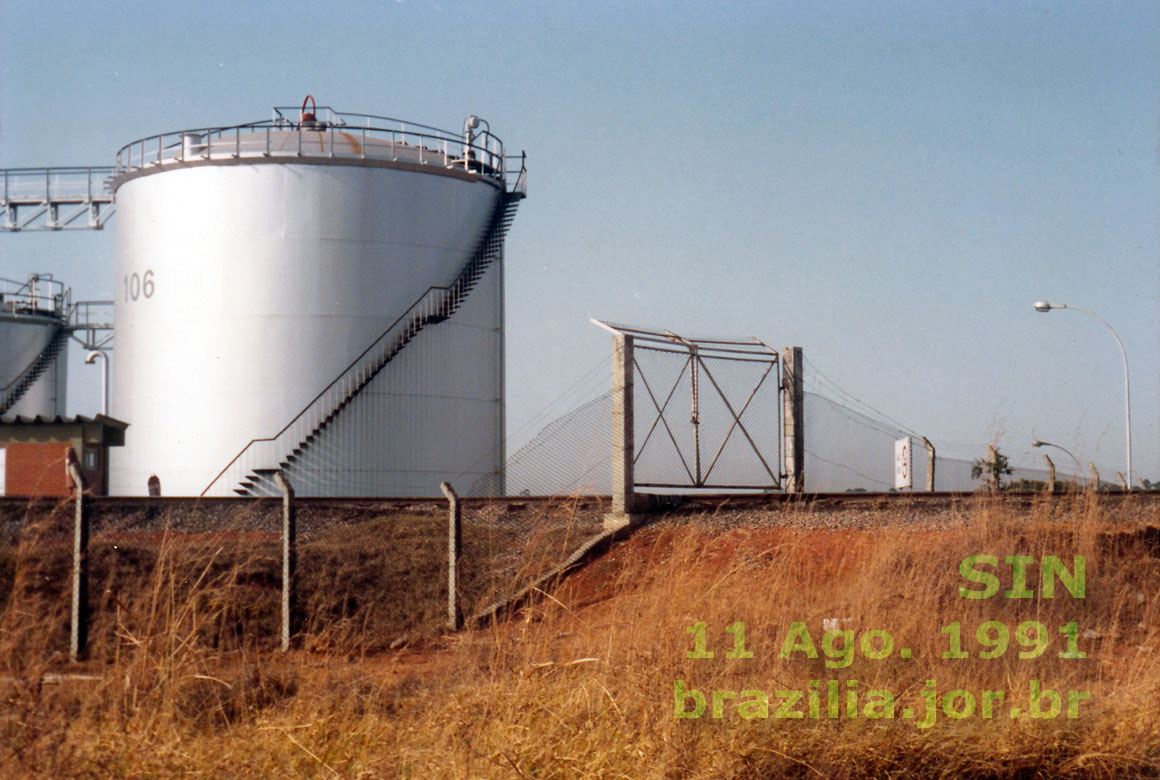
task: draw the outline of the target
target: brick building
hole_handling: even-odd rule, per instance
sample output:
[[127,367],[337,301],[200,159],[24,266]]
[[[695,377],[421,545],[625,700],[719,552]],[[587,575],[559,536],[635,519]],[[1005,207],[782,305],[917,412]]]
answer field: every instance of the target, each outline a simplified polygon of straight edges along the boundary
[[75,452],[88,490],[95,495],[105,495],[108,491],[109,447],[124,445],[125,423],[103,415],[92,418],[78,416],[74,418],[38,416],[34,418],[17,417],[0,419],[0,496],[68,496],[73,488],[67,472],[67,457],[70,450]]

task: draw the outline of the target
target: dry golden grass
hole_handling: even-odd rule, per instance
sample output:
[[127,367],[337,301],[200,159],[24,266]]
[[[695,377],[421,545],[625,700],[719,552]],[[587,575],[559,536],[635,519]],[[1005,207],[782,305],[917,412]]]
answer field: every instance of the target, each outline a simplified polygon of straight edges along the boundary
[[[479,630],[437,639],[403,652],[364,655],[311,648],[282,656],[235,628],[246,590],[245,560],[219,567],[220,551],[161,548],[136,596],[116,606],[112,641],[82,670],[99,679],[47,683],[46,673],[68,671],[52,654],[51,636],[64,615],[64,600],[38,582],[35,533],[15,553],[13,593],[0,620],[3,713],[0,734],[0,775],[14,777],[780,778],[784,777],[1113,778],[1160,776],[1160,560],[1155,535],[1115,504],[1083,496],[1044,500],[1025,510],[984,497],[959,521],[942,527],[890,525],[874,530],[810,530],[801,516],[785,527],[715,529],[712,523],[655,524],[637,533],[515,615]],[[960,599],[960,560],[974,554],[1035,556],[1029,585],[1038,590],[1039,561],[1046,555],[1086,559],[1086,596],[1075,600],[1060,585],[1054,599]],[[1033,679],[1056,691],[1087,691],[1075,718],[1010,718],[1011,700],[997,705],[993,718],[939,716],[929,729],[902,715],[932,678],[940,690],[1024,692]],[[734,698],[713,718],[710,690],[808,690],[809,680],[821,680],[819,716],[744,719]],[[889,630],[896,651],[882,661],[855,655],[845,668],[827,668],[822,640],[824,619],[842,618],[841,630]],[[827,680],[858,681],[856,717],[827,718]],[[997,658],[980,659],[974,628],[998,620],[1012,632],[1011,647]],[[1020,659],[1014,629],[1027,620],[1047,625],[1052,638],[1043,656]],[[792,622],[806,623],[820,657],[777,657]],[[710,704],[699,718],[675,717],[675,681],[707,695]],[[866,718],[864,708],[874,688],[898,694],[896,718]],[[1067,641],[1057,629],[1074,619],[1084,659],[1058,658]],[[939,628],[960,621],[966,659],[943,659],[950,638]],[[735,638],[724,629],[743,622],[751,658],[726,658]],[[695,638],[687,629],[702,621],[711,658],[689,658]],[[1000,566],[1004,589],[1011,586],[1010,567]]]

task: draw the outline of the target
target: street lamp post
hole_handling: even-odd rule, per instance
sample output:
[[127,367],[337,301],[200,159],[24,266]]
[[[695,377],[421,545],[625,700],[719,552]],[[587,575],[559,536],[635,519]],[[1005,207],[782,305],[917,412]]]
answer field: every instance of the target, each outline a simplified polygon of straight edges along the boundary
[[1057,444],[1039,440],[1036,440],[1031,443],[1031,447],[1037,448],[1045,446],[1052,447],[1062,450],[1067,454],[1075,461],[1077,468],[1082,469],[1082,465],[1077,457],[1069,450]]
[[1034,307],[1037,311],[1046,313],[1054,309],[1071,309],[1091,316],[1105,326],[1113,336],[1119,348],[1123,364],[1124,372],[1125,413],[1127,484],[1130,491],[1133,483],[1132,468],[1130,393],[1129,374],[1126,353],[1121,339],[1112,327],[1102,318],[1090,311],[1074,306],[1041,300],[1034,303]]

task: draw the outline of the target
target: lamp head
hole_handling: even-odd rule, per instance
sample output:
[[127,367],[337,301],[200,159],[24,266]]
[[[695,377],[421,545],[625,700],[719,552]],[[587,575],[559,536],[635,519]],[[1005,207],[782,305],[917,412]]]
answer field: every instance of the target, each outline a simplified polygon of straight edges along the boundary
[[1033,304],[1035,309],[1040,312],[1047,312],[1056,307],[1056,306],[1049,302],[1044,300],[1039,300],[1041,301],[1037,301]]
[[1042,446],[1046,443],[1040,440],[1036,440],[1031,443],[1031,446],[1037,448]]

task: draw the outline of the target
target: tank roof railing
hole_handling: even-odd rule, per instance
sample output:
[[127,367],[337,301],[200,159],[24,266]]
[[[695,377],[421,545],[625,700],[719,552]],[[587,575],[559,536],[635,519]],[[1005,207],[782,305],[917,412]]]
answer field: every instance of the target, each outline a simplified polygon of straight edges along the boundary
[[[386,116],[337,111],[329,106],[320,106],[314,112],[317,124],[332,124],[342,127],[371,127],[373,122],[385,127],[397,127],[408,132],[421,131],[430,136],[455,140],[462,140],[462,134],[431,126]],[[282,106],[273,108],[274,113],[271,121],[278,126],[288,125],[297,127],[299,123],[293,117],[301,111],[300,107],[288,107]]]
[[[303,123],[289,118],[299,108],[275,107],[274,118],[230,126],[208,127],[173,131],[136,140],[122,147],[117,154],[114,176],[118,178],[166,165],[197,161],[266,158],[320,158],[401,160],[450,168],[462,167],[507,188],[514,188],[521,181],[522,166],[513,179],[508,175],[507,162],[502,141],[485,128],[475,133],[469,146],[462,135],[433,127],[382,116],[335,111],[329,107],[317,108],[314,122]],[[296,134],[296,140],[289,143],[285,134]]]
[[63,282],[54,279],[51,274],[31,274],[26,282],[0,278],[0,313],[19,316],[51,317],[63,320],[67,319],[71,306],[71,288],[66,287]]

